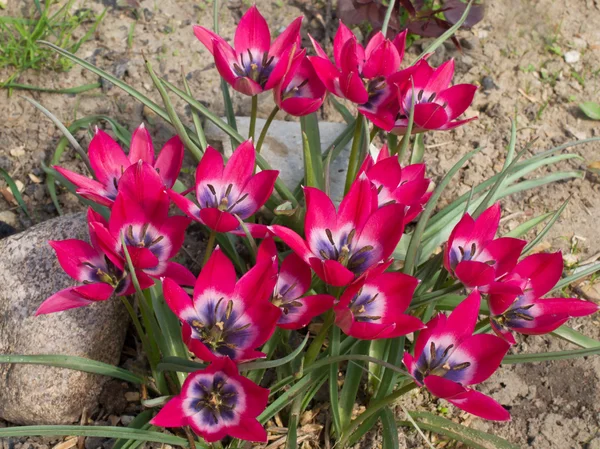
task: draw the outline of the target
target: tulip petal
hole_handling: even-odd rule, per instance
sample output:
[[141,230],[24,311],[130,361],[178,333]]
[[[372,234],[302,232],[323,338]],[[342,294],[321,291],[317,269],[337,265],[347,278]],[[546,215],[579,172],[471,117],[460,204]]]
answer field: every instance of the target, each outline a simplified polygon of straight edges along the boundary
[[243,193],[248,194],[248,198],[244,204],[248,203],[252,203],[253,205],[246,213],[242,214],[240,212],[240,218],[245,219],[254,214],[258,209],[264,205],[271,195],[273,191],[275,183],[280,172],[276,170],[263,170],[252,177],[243,188]]
[[559,252],[554,253],[541,253],[529,255],[519,262],[513,271],[513,273],[529,281],[527,285],[527,291],[524,295],[528,298],[538,298],[551,291],[562,276],[563,266],[562,254]]
[[134,164],[141,160],[151,165],[154,165],[154,149],[151,137],[143,122],[134,132],[132,136],[128,157],[131,164]]
[[[206,28],[201,26],[196,25],[192,27],[195,35],[202,44],[208,49],[211,54],[214,54],[213,42],[216,41],[220,42],[222,44],[229,46],[219,35],[210,30]],[[230,53],[234,54],[233,48]]]
[[376,243],[377,247],[374,247],[372,257],[378,261],[386,259],[392,254],[403,234],[404,226],[403,218],[404,216],[404,206],[397,204],[389,204],[378,209],[369,217],[360,233],[358,237],[357,247],[362,247]]
[[435,103],[420,103],[415,105],[414,110],[414,124],[420,128],[431,130],[438,129],[449,121],[449,118],[447,112],[442,105]]
[[216,208],[202,208],[199,213],[199,217],[201,222],[214,231],[223,233],[230,232],[239,227],[239,223],[235,216],[229,213],[220,210]]
[[510,413],[497,402],[490,397],[471,389],[467,389],[456,383],[438,376],[426,376],[424,380],[425,385],[430,392],[436,396],[446,400],[461,409],[467,412],[485,419],[499,421],[506,421],[510,420]]
[[343,62],[342,59],[342,51],[347,41],[352,40],[356,40],[356,37],[348,27],[340,20],[338,29],[334,38],[333,44],[333,48],[334,60],[337,67],[342,67]]
[[232,184],[240,189],[248,182],[254,172],[255,164],[255,151],[254,146],[251,140],[247,140],[238,146],[229,159],[223,171],[223,179],[226,184]]
[[154,165],[162,180],[165,187],[172,188],[179,175],[182,166],[184,154],[184,146],[179,136],[174,136],[165,143],[158,156]]
[[310,187],[305,187],[304,192],[306,203],[306,207],[305,224],[304,228],[307,242],[312,242],[318,238],[323,233],[325,229],[335,230],[337,227],[337,211],[332,201],[326,193],[316,188]]
[[168,194],[170,198],[177,207],[189,217],[196,221],[200,221],[200,208],[193,202],[182,195],[172,190],[168,190]]
[[37,310],[35,314],[36,316],[46,314],[53,313],[86,306],[93,303],[94,301],[84,297],[76,292],[74,288],[69,288],[60,291],[51,296],[44,301]]
[[477,260],[491,265],[494,269],[496,278],[502,276],[515,268],[522,251],[527,243],[525,240],[507,237],[492,240],[477,257]]
[[164,299],[167,304],[173,313],[183,321],[185,321],[186,317],[195,313],[192,300],[186,292],[179,286],[177,282],[169,278],[165,278],[162,282]]
[[387,76],[397,72],[399,70],[402,60],[395,46],[389,40],[385,40],[376,48],[368,58],[363,68],[362,73],[365,78],[374,78],[380,76]]
[[431,75],[424,90],[428,92],[440,92],[448,88],[451,82],[452,78],[454,74],[454,65],[455,67],[454,59],[450,59],[439,66]]
[[451,87],[440,92],[437,97],[437,102],[443,104],[447,104],[446,111],[450,120],[454,120],[465,112],[472,102],[476,91],[477,91],[477,86],[470,84],[458,84]]
[[229,295],[234,292],[236,281],[236,274],[233,264],[225,254],[217,247],[211,255],[209,259],[201,271],[195,284],[193,296],[195,300],[201,296],[206,290],[214,289],[225,295]]
[[310,267],[302,258],[295,253],[292,253],[283,260],[280,271],[277,283],[277,293],[288,299],[292,299],[299,298],[308,291],[310,287],[312,274]]
[[495,278],[495,272],[493,267],[483,262],[471,261],[462,261],[455,267],[454,271],[457,278],[468,288],[482,287],[491,284]]
[[335,287],[341,287],[351,283],[355,276],[353,272],[349,270],[336,260],[322,260],[314,257],[309,259],[309,263],[317,275],[328,284]]
[[[341,202],[339,207],[337,223],[338,228],[344,227],[348,223],[352,223],[352,229],[360,230],[364,227],[366,222],[377,208],[377,191],[375,187],[367,177],[366,175],[362,175],[352,183],[350,189]],[[309,227],[308,220],[305,226]]]
[[[366,103],[369,99],[369,95],[360,76],[357,72],[349,72],[340,74],[339,82],[340,90],[343,97],[344,97],[355,103],[360,104]],[[318,74],[318,69],[316,66],[315,69]]]
[[131,165],[127,157],[117,142],[112,139],[108,134],[101,130],[97,129],[95,135],[92,139],[89,145],[89,157],[91,166],[98,181],[105,185],[116,184],[127,167]]
[[102,255],[88,243],[81,240],[69,239],[60,241],[49,241],[48,244],[54,249],[59,263],[65,272],[71,277],[79,282],[90,281],[97,281],[97,276],[95,272],[96,267],[100,268],[105,266]]
[[313,255],[307,246],[305,241],[300,236],[290,229],[286,227],[278,225],[274,225],[270,228],[272,232],[291,248],[301,259],[308,263],[310,259]]
[[317,75],[328,91],[340,97],[345,97],[340,88],[340,80],[341,72],[325,57],[308,56],[308,58],[312,65]]
[[82,175],[63,168],[58,166],[52,167],[59,172],[63,176],[77,187],[77,193],[100,204],[111,207],[116,196],[117,188],[113,185],[110,193],[105,186],[99,182]]
[[461,364],[465,362],[471,363],[468,367],[458,370],[451,370],[446,373],[445,378],[459,383],[463,385],[469,385],[481,383],[489,378],[499,367],[510,346],[506,341],[494,335],[488,334],[477,334],[469,337],[462,341],[459,346],[455,348],[447,362],[452,366]]
[[325,294],[320,294],[297,298],[293,302],[301,304],[290,308],[288,313],[282,313],[277,323],[277,326],[284,329],[296,330],[306,326],[311,322],[313,318],[320,315],[333,307],[335,297]]
[[290,23],[284,31],[276,37],[270,47],[269,54],[271,56],[280,57],[285,51],[291,48],[296,43],[299,48],[300,40],[300,31],[302,24],[303,16],[299,16]]
[[228,428],[228,434],[235,438],[247,441],[262,443],[266,443],[268,435],[266,429],[255,419],[244,419],[239,425],[233,426]]
[[196,277],[184,266],[176,262],[168,261],[166,265],[165,269],[161,276],[167,277],[178,283],[180,285],[190,286],[194,286],[196,281]]
[[184,413],[182,396],[175,396],[164,405],[159,412],[149,423],[155,426],[166,427],[185,427],[188,423],[188,419]]
[[271,37],[269,28],[265,19],[260,13],[256,5],[252,5],[242,17],[236,29],[234,40],[234,47],[237,54],[251,53],[256,61],[261,61],[263,53],[268,53],[270,49],[270,45]]

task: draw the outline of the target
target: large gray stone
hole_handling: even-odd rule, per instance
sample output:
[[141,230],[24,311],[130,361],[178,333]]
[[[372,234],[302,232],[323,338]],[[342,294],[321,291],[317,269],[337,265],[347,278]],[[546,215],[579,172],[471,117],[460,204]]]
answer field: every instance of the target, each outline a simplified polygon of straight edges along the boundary
[[[34,313],[43,300],[59,290],[75,285],[74,281],[64,273],[47,241],[51,239],[59,240],[71,238],[87,240],[88,236],[84,213],[56,218],[35,226],[22,233],[0,240],[0,354],[62,354],[78,356],[113,364],[118,362],[124,341],[128,320],[126,312],[120,301],[114,299],[83,308],[43,316],[35,317]],[[71,423],[77,421],[84,408],[90,412],[97,407],[97,399],[103,384],[109,379],[102,376],[71,370],[39,365],[17,365],[0,365],[0,418],[16,424],[52,424]]]
[[[291,189],[295,188],[302,179],[304,174],[303,153],[301,127],[299,122],[293,122],[274,120],[270,126],[260,152],[273,169],[279,170],[282,181]],[[338,158],[330,164],[330,193],[335,202],[339,202],[343,196],[344,187],[349,155],[349,148],[347,145],[341,152]],[[329,122],[320,122],[319,127],[321,142],[321,147],[324,151],[331,145],[342,131],[346,128],[346,124]],[[229,136],[213,124],[207,121],[205,130],[208,141],[221,147],[226,155],[231,155],[231,142]],[[244,136],[248,135],[250,121],[248,117],[237,117],[238,131]],[[265,119],[257,119],[255,134],[257,140],[265,123]]]

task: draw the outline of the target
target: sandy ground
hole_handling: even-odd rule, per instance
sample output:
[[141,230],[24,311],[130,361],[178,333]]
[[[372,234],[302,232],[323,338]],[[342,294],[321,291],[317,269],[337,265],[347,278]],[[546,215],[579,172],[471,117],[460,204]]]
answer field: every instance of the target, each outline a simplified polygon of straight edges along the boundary
[[[600,136],[599,124],[586,119],[576,106],[583,101],[600,101],[600,2],[596,0],[551,1],[503,0],[489,3],[486,19],[473,30],[460,33],[463,54],[450,45],[443,46],[431,59],[436,64],[450,57],[456,58],[457,74],[454,82],[469,82],[482,85],[467,115],[479,115],[479,120],[458,130],[426,136],[426,159],[430,175],[437,180],[460,156],[478,145],[486,148],[472,159],[442,199],[448,202],[501,168],[510,131],[510,119],[517,113],[519,148],[537,137],[530,151],[534,153],[572,140]],[[142,0],[137,21],[131,11],[109,5],[109,11],[94,40],[84,45],[78,55],[109,71],[158,101],[143,65],[142,50],[159,74],[180,85],[182,73],[187,77],[194,95],[219,115],[224,111],[213,59],[190,31],[193,23],[212,24],[212,5],[208,1]],[[519,446],[543,449],[600,448],[600,389],[600,362],[599,358],[504,368],[481,388],[512,409],[513,421],[502,425],[489,424],[451,410],[450,415],[473,426],[501,435]],[[57,213],[44,186],[40,162],[50,160],[60,135],[53,125],[15,92],[10,97],[0,92],[0,165],[24,185],[24,197],[37,222],[50,218]],[[544,243],[545,248],[562,248],[573,259],[584,260],[600,251],[596,225],[600,217],[599,185],[596,176],[588,172],[583,179],[558,183],[502,201],[505,212],[513,217],[504,224],[509,229],[539,213],[555,209],[570,196],[569,206]],[[77,96],[28,93],[67,123],[90,114],[108,114],[131,129],[146,120],[160,146],[171,134],[173,130],[118,88],[105,84],[103,88]],[[280,30],[296,16],[306,14],[304,34],[308,31],[322,41],[335,32],[335,19],[322,26],[327,18],[325,8],[307,1],[271,2],[257,2],[274,30]],[[70,87],[98,81],[94,75],[77,67],[64,74],[26,72],[19,82],[54,88]],[[232,37],[235,25],[245,7],[242,1],[229,1],[220,9],[221,34]],[[559,170],[585,169],[591,162],[600,161],[600,143],[574,148],[584,159],[567,162]],[[0,219],[21,230],[33,224],[15,206],[0,198]],[[522,339],[518,351],[536,352],[566,348],[566,344],[548,338],[536,337]],[[585,319],[573,323],[579,330],[591,336],[600,336],[598,319]],[[58,196],[65,212],[82,209],[73,194],[61,191]],[[21,15],[26,2],[10,0],[2,15]],[[412,431],[401,437],[407,448],[426,447]],[[249,99],[234,95],[236,113],[249,114]],[[406,404],[425,408],[428,396],[417,392]],[[261,96],[260,114],[265,117],[273,106],[270,95]],[[61,161],[68,168],[84,170],[69,151]],[[342,120],[329,104],[321,113],[326,120]],[[563,57],[568,50],[579,53],[579,61],[568,64]],[[80,4],[99,12],[107,5],[94,1]],[[127,39],[130,26],[136,22],[132,45],[128,50]],[[410,50],[408,58],[420,53],[421,42]],[[591,299],[600,299],[594,289],[586,287]],[[11,70],[0,71],[0,80],[8,76]],[[173,97],[175,105],[184,112],[184,105]],[[82,132],[77,135],[86,142],[87,136]]]

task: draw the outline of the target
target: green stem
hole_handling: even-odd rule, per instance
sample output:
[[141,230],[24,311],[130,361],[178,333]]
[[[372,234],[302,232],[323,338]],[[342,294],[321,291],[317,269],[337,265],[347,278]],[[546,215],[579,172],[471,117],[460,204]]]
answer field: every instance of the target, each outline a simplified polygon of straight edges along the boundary
[[147,337],[143,330],[143,328],[136,313],[128,299],[124,296],[119,296],[124,305],[128,312],[131,318],[137,333],[142,343],[142,347],[143,347],[146,353],[148,353],[147,349],[149,344]]
[[[338,381],[339,363],[332,363],[329,367],[329,387],[331,412],[333,419],[333,425],[336,435],[340,435],[342,427],[341,423],[342,421],[340,414],[339,393],[337,379]],[[329,354],[331,358],[333,358],[339,355],[340,337],[340,328],[334,324],[331,328]]]
[[358,160],[360,148],[361,140],[360,138],[361,134],[363,121],[361,120],[359,115],[356,120],[350,156],[349,159],[348,167],[345,185],[345,193],[348,192],[356,176],[358,169]]
[[205,251],[202,267],[204,267],[208,261],[212,253],[215,246],[216,235],[216,231],[211,229],[210,232],[207,244]]
[[316,359],[320,351],[329,329],[333,324],[335,316],[333,310],[329,310],[326,315],[325,320],[319,332],[311,344],[306,352],[304,360],[304,367],[307,367],[313,363]]
[[386,36],[389,23],[395,4],[395,0],[389,0],[388,8],[387,8],[386,12],[382,26],[381,31],[384,36]]
[[258,140],[255,148],[257,153],[260,153],[261,148],[270,126],[278,111],[280,110],[278,106],[275,106],[268,117],[262,129]]
[[398,158],[400,163],[402,164],[402,161],[407,153],[413,126],[414,120],[414,115],[415,103],[414,99],[415,91],[414,86],[414,82],[411,78],[412,87],[411,96],[411,103],[408,121],[406,130],[404,135],[400,144],[400,149],[398,153]]
[[258,99],[257,95],[253,95],[252,98],[251,115],[250,119],[249,132],[249,139],[250,139],[254,140],[255,134],[256,122],[258,106]]
[[417,387],[416,383],[411,382],[395,391],[389,395],[381,399],[370,404],[366,410],[354,420],[351,423],[344,431],[342,437],[339,442],[339,447],[345,447],[346,443],[353,433],[360,425],[363,422],[378,412],[383,408],[393,403],[395,400]]

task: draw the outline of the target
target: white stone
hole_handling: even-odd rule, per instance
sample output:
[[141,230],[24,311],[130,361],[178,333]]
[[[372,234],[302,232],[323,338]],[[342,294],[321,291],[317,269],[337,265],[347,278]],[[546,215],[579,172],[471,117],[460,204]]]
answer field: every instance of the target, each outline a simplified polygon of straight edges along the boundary
[[564,60],[569,64],[574,64],[578,62],[580,58],[580,54],[577,50],[572,50],[567,52],[564,55]]
[[[302,181],[304,174],[303,154],[301,130],[300,122],[293,122],[274,120],[271,124],[261,149],[261,154],[267,161],[272,168],[280,171],[280,177],[289,189],[293,189]],[[331,162],[330,169],[330,181],[331,197],[337,202],[342,199],[349,155],[349,145],[341,151],[337,159]],[[232,151],[230,137],[209,121],[205,125],[205,132],[208,142],[222,148],[226,156],[230,156]],[[347,125],[340,123],[320,122],[319,127],[322,151],[326,150],[344,130]],[[249,117],[238,117],[237,122],[238,132],[244,136],[248,136],[249,122]],[[266,120],[258,118],[256,123],[255,140],[257,140]]]

